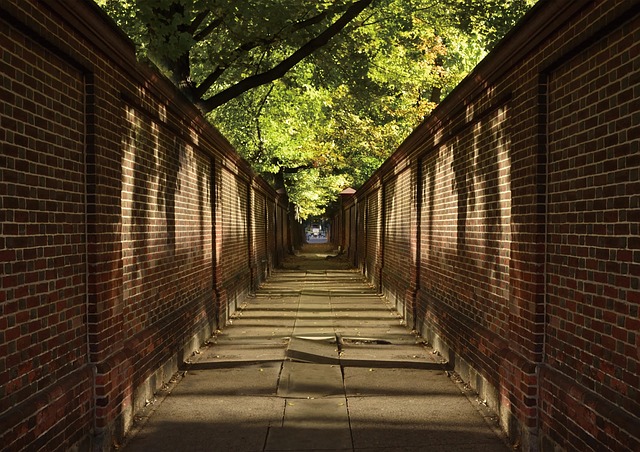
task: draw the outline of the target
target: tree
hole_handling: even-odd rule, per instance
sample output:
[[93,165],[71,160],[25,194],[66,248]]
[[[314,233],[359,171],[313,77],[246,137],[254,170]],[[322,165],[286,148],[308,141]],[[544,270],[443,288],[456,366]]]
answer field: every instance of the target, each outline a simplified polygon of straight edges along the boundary
[[222,0],[99,0],[105,9],[137,43],[141,57],[151,59],[208,117],[225,134],[243,156],[277,187],[285,187],[301,217],[316,216],[345,186],[360,186],[437,104],[442,96],[452,89],[528,8],[530,0],[248,0],[233,2]]
[[280,78],[301,61],[326,44],[374,1],[366,0],[324,2],[320,1],[272,2],[253,0],[232,3],[222,0],[101,0],[101,4],[136,41],[144,53],[193,101],[206,113],[247,91]]
[[[404,39],[395,39],[401,45],[416,43],[415,35],[407,39],[416,28],[417,21],[426,21],[434,28],[436,23],[455,24],[464,32],[483,35],[487,49],[508,30],[527,8],[530,0],[354,0],[315,1],[311,0],[249,0],[234,2],[223,0],[97,0],[103,7],[137,43],[141,52],[158,65],[177,86],[204,111],[208,112],[250,90],[281,78],[300,62],[328,44],[336,36],[381,23],[383,27],[377,29],[374,41],[381,42],[381,29],[389,37],[404,35]],[[349,48],[367,56],[372,43],[361,43]],[[371,33],[363,32],[352,36],[371,37]],[[351,52],[350,57],[359,57]]]

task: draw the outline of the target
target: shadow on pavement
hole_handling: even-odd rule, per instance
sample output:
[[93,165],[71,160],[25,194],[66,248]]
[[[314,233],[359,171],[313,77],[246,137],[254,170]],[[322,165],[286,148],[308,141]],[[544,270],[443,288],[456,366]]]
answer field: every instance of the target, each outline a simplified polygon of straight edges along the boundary
[[302,249],[294,255],[287,256],[281,266],[281,270],[296,270],[313,272],[314,271],[349,270],[356,271],[348,261],[347,257],[343,254],[339,254],[332,244],[328,243],[317,244],[309,243],[303,245]]

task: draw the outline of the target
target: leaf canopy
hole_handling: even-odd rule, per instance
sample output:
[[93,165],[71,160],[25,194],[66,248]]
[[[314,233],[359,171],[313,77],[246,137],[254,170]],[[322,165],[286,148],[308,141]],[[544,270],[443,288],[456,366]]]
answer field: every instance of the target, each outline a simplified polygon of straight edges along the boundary
[[253,166],[277,187],[285,187],[301,218],[320,216],[344,187],[359,187],[454,86],[461,80],[536,0],[97,0],[138,45],[140,56],[154,62],[209,118]]

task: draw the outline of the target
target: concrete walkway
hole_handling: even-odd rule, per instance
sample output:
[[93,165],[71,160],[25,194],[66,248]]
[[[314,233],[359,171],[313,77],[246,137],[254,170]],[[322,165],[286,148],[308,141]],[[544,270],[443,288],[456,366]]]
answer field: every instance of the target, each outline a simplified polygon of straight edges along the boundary
[[310,253],[288,262],[245,305],[232,322],[192,359],[185,372],[141,414],[123,450],[128,451],[308,451],[312,450],[353,451],[509,451],[500,432],[491,425],[488,412],[451,379],[439,357],[406,328],[392,308],[379,298],[356,271],[345,270],[346,264],[337,259],[326,259],[323,253]]

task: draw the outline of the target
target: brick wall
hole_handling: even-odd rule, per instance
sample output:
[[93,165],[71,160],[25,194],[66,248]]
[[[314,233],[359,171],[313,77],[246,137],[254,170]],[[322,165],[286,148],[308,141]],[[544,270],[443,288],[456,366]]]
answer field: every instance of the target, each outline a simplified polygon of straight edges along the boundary
[[[349,259],[352,263],[356,257],[357,253],[355,249],[360,242],[357,239],[356,225],[354,221],[351,221],[351,218],[356,215],[356,210],[358,210],[358,206],[353,205],[351,208],[352,212],[349,212],[349,215],[345,217],[344,229],[345,239],[345,244],[352,244],[352,246],[348,248],[345,248],[345,252],[348,253]],[[353,241],[350,239],[353,238]]]
[[[628,431],[631,425],[618,423],[628,413],[640,413],[640,182],[640,18],[637,14],[618,26],[605,28],[598,38],[579,44],[568,58],[557,60],[544,72],[549,125],[548,168],[547,317],[546,354],[548,363],[541,394],[546,433],[552,440],[562,436],[580,449],[606,446],[612,450],[640,449],[638,430]],[[578,30],[596,19],[595,10],[571,27]],[[574,414],[560,424],[554,422],[557,410],[567,410]]]
[[[87,362],[87,295],[85,215],[85,182],[84,131],[87,125],[85,115],[84,75],[81,68],[46,47],[43,43],[26,36],[9,17],[3,16],[0,29],[2,56],[0,63],[0,136],[2,176],[0,180],[0,282],[0,429],[3,446],[13,445],[17,448],[54,448],[62,442],[75,443],[90,431],[93,405],[91,372]],[[67,425],[59,425],[61,416],[66,417]]]
[[410,171],[405,170],[383,182],[385,219],[384,233],[381,245],[387,254],[382,262],[381,280],[384,294],[406,318],[411,316],[413,300],[406,296],[411,282],[408,276],[412,265],[410,241],[411,221],[410,217],[411,201],[411,175]]
[[366,241],[365,253],[362,259],[364,273],[375,286],[381,289],[380,265],[381,261],[382,227],[382,210],[380,207],[380,196],[382,192],[378,187],[361,202],[364,206],[366,214],[365,227],[366,234],[364,238]]
[[365,255],[367,242],[366,235],[367,231],[366,226],[366,210],[365,205],[358,205],[355,214],[357,217],[357,219],[354,218],[354,222],[356,227],[356,234],[358,238],[354,252],[354,257],[351,263],[356,267],[361,267],[362,265],[360,261],[361,257]]
[[222,136],[157,73],[136,63],[133,47],[92,2],[6,1],[0,5],[0,99],[0,232],[1,279],[0,302],[0,441],[7,450],[111,449],[130,426],[135,412],[176,371],[180,365],[225,319],[283,256],[287,245],[287,202],[251,171]]
[[[354,196],[344,202],[343,212],[350,222],[364,222],[366,242],[356,259],[365,274],[396,304],[411,326],[415,326],[495,411],[513,443],[526,450],[640,450],[640,407],[638,403],[640,348],[640,221],[640,77],[640,7],[633,1],[573,2],[541,1],[520,25],[433,113]],[[354,216],[351,209],[355,204],[366,209],[364,218]],[[403,173],[411,183],[400,182]]]
[[273,259],[270,249],[271,243],[273,243],[272,235],[273,231],[270,219],[270,214],[267,210],[267,199],[268,195],[253,188],[251,194],[251,204],[253,211],[252,216],[255,220],[252,222],[251,237],[251,249],[249,253],[251,259],[252,287],[255,289],[266,279],[270,272],[270,265],[269,258]]
[[249,189],[246,181],[223,166],[219,171],[220,175],[220,180],[218,184],[218,215],[217,222],[220,232],[216,239],[219,274],[218,283],[222,297],[220,305],[220,317],[226,321],[229,315],[238,308],[238,304],[251,288],[251,278],[249,256],[248,252],[249,242],[248,222],[249,208],[248,201]]
[[357,223],[354,219],[358,212],[358,205],[351,206],[351,211],[349,214],[349,220],[347,226],[347,235],[350,239],[349,241],[350,245],[348,249],[348,254],[350,262],[355,262],[356,258],[359,241],[357,233]]

